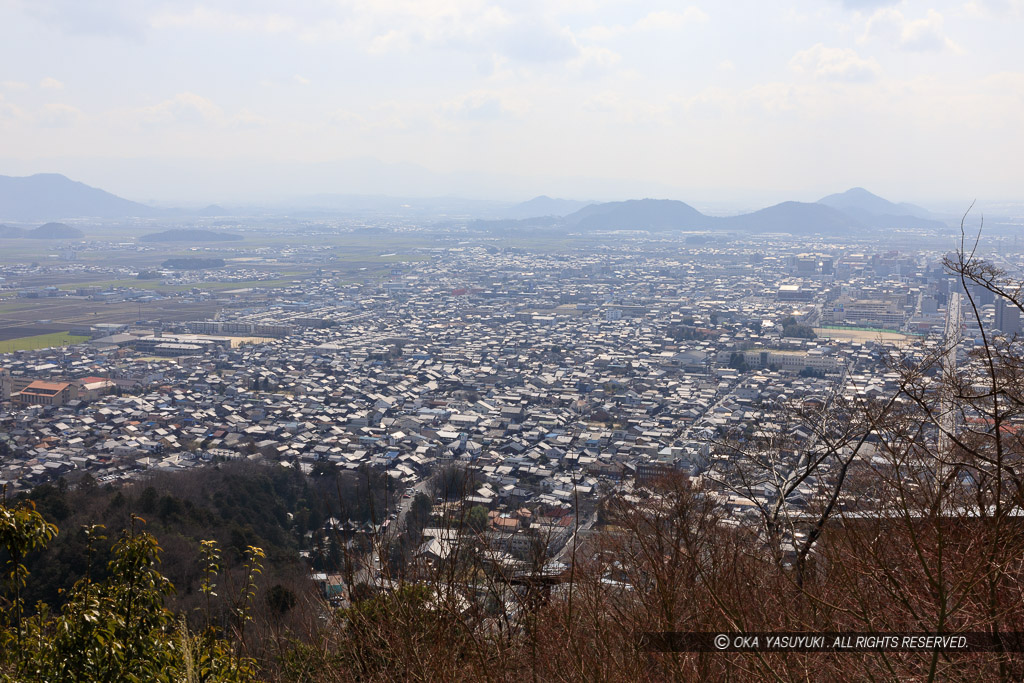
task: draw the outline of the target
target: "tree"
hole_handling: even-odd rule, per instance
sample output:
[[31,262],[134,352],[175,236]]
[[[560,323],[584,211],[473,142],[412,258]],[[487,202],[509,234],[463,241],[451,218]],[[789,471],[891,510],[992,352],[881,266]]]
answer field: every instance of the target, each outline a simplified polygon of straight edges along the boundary
[[423,527],[429,522],[432,509],[432,505],[430,499],[427,495],[418,492],[413,499],[410,509],[406,517],[406,523],[409,530],[415,534],[419,534]]
[[799,324],[794,316],[791,315],[784,318],[781,322],[783,328],[782,333],[782,337],[790,337],[812,339],[816,338],[816,334],[812,327]]
[[445,502],[450,501],[461,500],[465,495],[470,482],[470,474],[466,467],[452,464],[444,467],[437,472],[431,480],[430,486],[432,494],[435,498],[440,498]]
[[311,471],[311,475],[315,477],[326,477],[333,478],[337,476],[338,472],[338,468],[336,464],[329,460],[319,460],[315,462]]
[[[3,645],[13,641],[20,655],[24,644],[22,618],[23,608],[21,591],[24,587],[28,573],[23,561],[27,554],[47,544],[57,533],[56,526],[47,522],[35,509],[34,503],[27,502],[12,508],[5,505],[0,506],[0,542],[6,554],[3,577],[15,628],[14,638],[8,633],[3,634]],[[18,664],[24,663],[24,656]]]
[[466,520],[467,527],[471,530],[477,533],[482,533],[488,527],[488,512],[486,508],[480,505],[474,505],[468,512]]
[[[0,504],[0,538],[8,555],[13,592],[14,632],[7,623],[0,633],[0,679],[16,681],[152,680],[157,681],[197,680],[212,681],[255,681],[254,661],[234,654],[228,644],[211,630],[193,635],[184,623],[163,606],[165,598],[175,589],[158,570],[161,550],[154,537],[138,528],[144,521],[133,516],[131,525],[114,545],[106,579],[94,582],[90,572],[75,584],[59,613],[53,613],[44,605],[23,624],[18,586],[23,585],[29,574],[18,561],[24,551],[45,545],[58,532],[27,504],[14,508]],[[86,528],[90,564],[98,544],[105,539],[101,525]],[[249,603],[254,595],[247,583],[245,598]]]

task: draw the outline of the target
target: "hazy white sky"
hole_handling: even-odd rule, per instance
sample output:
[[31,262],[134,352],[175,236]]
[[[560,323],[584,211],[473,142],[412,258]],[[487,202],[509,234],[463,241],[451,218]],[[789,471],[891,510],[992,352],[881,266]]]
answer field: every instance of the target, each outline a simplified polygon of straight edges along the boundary
[[319,192],[441,193],[521,199],[540,193],[611,199],[643,194],[684,199],[814,199],[859,184],[895,200],[924,201],[954,196],[1021,198],[1024,162],[1024,0],[945,2],[858,0],[659,2],[600,0],[229,0],[193,3],[184,0],[0,0],[0,175],[55,171],[138,200],[227,200]]

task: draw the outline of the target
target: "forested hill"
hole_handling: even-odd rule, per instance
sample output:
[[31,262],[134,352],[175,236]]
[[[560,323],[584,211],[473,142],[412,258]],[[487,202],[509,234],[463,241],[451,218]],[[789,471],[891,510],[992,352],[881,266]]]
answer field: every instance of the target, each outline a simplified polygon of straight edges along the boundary
[[[46,550],[33,556],[27,563],[32,579],[24,591],[28,606],[41,599],[52,607],[61,605],[63,595],[86,571],[87,556],[82,526],[102,523],[111,539],[128,526],[133,512],[145,520],[145,529],[156,536],[164,550],[163,571],[177,588],[177,599],[188,603],[198,582],[199,540],[215,539],[224,552],[225,564],[238,565],[247,546],[258,546],[267,553],[266,582],[290,585],[306,577],[298,552],[307,533],[321,528],[327,518],[341,514],[356,521],[369,520],[371,507],[384,511],[384,481],[379,473],[369,472],[308,477],[295,468],[238,462],[227,462],[212,466],[165,474],[122,487],[100,486],[87,475],[73,489],[63,484],[39,486],[28,495],[39,512],[61,530]],[[105,549],[93,565],[104,568],[110,551]]]

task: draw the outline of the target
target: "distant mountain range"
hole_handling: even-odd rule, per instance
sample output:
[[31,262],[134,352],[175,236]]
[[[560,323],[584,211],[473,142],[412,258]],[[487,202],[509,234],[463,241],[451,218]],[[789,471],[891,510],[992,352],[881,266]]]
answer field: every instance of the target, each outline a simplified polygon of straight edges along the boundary
[[54,220],[74,218],[100,218],[107,219],[137,216],[153,216],[159,213],[156,209],[118,197],[110,193],[69,179],[60,174],[39,174],[26,177],[0,176],[0,220],[25,221]]
[[750,213],[724,217],[708,216],[682,201],[646,199],[590,205],[564,217],[563,226],[571,231],[624,230],[666,231],[673,230],[727,230],[751,232],[783,232],[795,234],[833,234],[876,229],[922,227],[939,229],[947,226],[942,221],[931,218],[926,210],[909,204],[894,204],[861,188],[855,188],[841,194],[831,195],[815,203],[788,201]]
[[[803,234],[836,234],[868,230],[900,228],[945,228],[946,224],[919,206],[888,201],[860,187],[829,196],[813,203],[787,201],[755,212],[733,216],[708,216],[682,201],[647,199],[597,203],[540,196],[519,204],[448,198],[405,199],[390,197],[346,195],[318,195],[305,198],[314,212],[387,214],[396,212],[426,217],[480,217],[470,223],[473,228],[506,232],[533,230],[582,232],[616,230],[670,231],[675,230],[722,230]],[[22,177],[0,176],[0,220],[27,222],[73,218],[109,219],[233,215],[215,204],[201,210],[160,209],[133,202],[53,173]],[[0,228],[0,237],[6,229],[12,237],[18,228]]]

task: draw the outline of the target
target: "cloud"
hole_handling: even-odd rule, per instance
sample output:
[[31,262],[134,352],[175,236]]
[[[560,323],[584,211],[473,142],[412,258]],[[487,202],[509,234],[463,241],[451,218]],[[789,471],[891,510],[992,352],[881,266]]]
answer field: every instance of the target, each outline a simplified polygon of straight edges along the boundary
[[901,0],[840,0],[841,4],[847,9],[855,11],[870,10],[880,7],[890,6],[898,4]]
[[603,41],[611,39],[627,33],[638,32],[665,31],[677,31],[694,24],[703,23],[709,20],[709,16],[702,10],[695,6],[689,6],[679,12],[662,10],[651,12],[629,25],[618,24],[614,25],[598,25],[589,27],[580,32],[580,36],[588,40]]
[[354,126],[362,128],[368,127],[369,122],[367,118],[355,112],[345,109],[337,109],[330,115],[329,120],[332,124],[344,127]]
[[52,103],[44,106],[39,119],[40,124],[49,128],[60,128],[73,126],[79,122],[84,118],[83,112],[74,106],[62,103]]
[[223,121],[224,113],[221,108],[208,99],[191,92],[184,92],[176,95],[172,98],[151,106],[143,107],[136,110],[137,120],[146,125],[189,124],[199,124]]
[[524,113],[528,108],[523,102],[513,102],[509,97],[495,91],[485,90],[476,90],[446,104],[443,108],[449,115],[475,121],[490,121],[519,116]]
[[259,14],[244,14],[225,11],[208,7],[197,6],[186,12],[164,12],[154,15],[150,20],[150,26],[159,29],[180,29],[184,28],[215,32],[254,32],[272,34],[279,34],[297,31],[302,27],[294,18],[277,13]]
[[1004,72],[989,75],[982,80],[982,84],[987,91],[997,97],[1005,99],[1006,104],[1002,111],[1015,115],[1020,110],[1020,105],[1024,104],[1024,72]]
[[146,10],[146,3],[135,0],[104,0],[100,2],[85,0],[20,0],[19,4],[25,9],[26,13],[42,23],[53,27],[68,35],[87,35],[141,39],[144,34],[145,25],[143,14]]
[[790,61],[791,68],[800,73],[808,73],[821,80],[848,82],[862,82],[874,80],[880,73],[880,67],[874,59],[862,59],[854,50],[846,48],[830,48],[818,43],[810,48],[797,53]]
[[992,16],[1019,15],[1024,8],[1024,0],[973,0],[964,4],[964,9],[969,15],[978,16]]
[[[166,31],[194,30],[213,34],[246,33],[280,37],[317,45],[343,44],[375,56],[413,54],[425,51],[446,51],[467,54],[483,76],[492,76],[502,68],[512,74],[517,67],[533,68],[558,64],[583,74],[604,70],[621,60],[619,55],[584,38],[559,19],[567,7],[520,0],[506,3],[489,0],[341,0],[322,6],[334,9],[315,13],[298,6],[278,13],[265,11],[266,4],[182,8],[167,5],[150,19],[150,28]],[[674,30],[686,24],[707,20],[707,15],[694,6],[672,12],[653,12],[636,22],[637,30]]]
[[478,55],[489,55],[517,62],[538,64],[567,62],[580,56],[581,48],[570,30],[547,17],[528,14],[510,14],[496,8],[490,8],[485,11],[461,13],[456,12],[444,17],[431,16],[415,22],[407,21],[407,17],[400,18],[370,39],[368,50],[373,54],[383,54],[393,52],[410,52],[418,49],[453,50]]
[[250,128],[270,123],[267,119],[247,109],[242,109],[233,115],[226,113],[223,108],[207,98],[191,92],[181,92],[171,98],[154,105],[138,108],[128,112],[128,118],[137,125],[156,127],[167,126],[209,128]]
[[245,108],[241,108],[234,116],[223,122],[223,124],[236,128],[252,128],[265,126],[270,123],[270,120]]
[[310,85],[311,81],[308,79],[296,73],[293,77],[294,82],[300,85],[305,86]]
[[943,15],[930,8],[925,18],[910,21],[896,8],[887,8],[876,11],[869,19],[865,28],[864,39],[870,38],[892,44],[903,50],[923,52],[949,51],[959,54],[964,50],[943,33]]
[[776,82],[767,82],[743,89],[735,89],[718,86],[708,87],[692,96],[680,99],[679,104],[685,113],[718,120],[721,116],[739,117],[743,120],[750,120],[745,117],[760,117],[798,112],[803,115],[813,112],[825,97],[825,88],[812,84],[797,85],[792,83]]
[[682,12],[664,11],[654,11],[637,21],[633,26],[634,30],[646,31],[653,30],[677,30],[694,23],[705,23],[710,17],[702,10],[695,6],[688,6]]
[[615,91],[604,91],[591,96],[582,102],[582,108],[586,111],[610,118],[617,124],[638,125],[671,125],[674,120],[670,105],[665,102],[657,101],[653,102],[630,97],[625,97]]
[[516,19],[491,32],[489,39],[494,41],[493,45],[499,54],[520,62],[536,62],[541,63],[566,61],[579,55],[580,49],[572,33],[566,28],[560,26],[552,21],[533,17]]
[[580,48],[572,32],[548,15],[513,3],[506,7],[481,0],[375,0],[371,2],[339,2],[335,11],[315,16],[304,16],[300,10],[292,14],[268,13],[257,11],[246,13],[197,6],[185,12],[173,10],[158,13],[149,23],[156,29],[191,29],[217,33],[242,32],[285,35],[307,43],[333,43],[345,41],[375,55],[410,52],[422,49],[454,50],[484,55],[499,55],[515,61],[536,63],[565,62],[579,56]]
[[8,90],[23,90],[29,88],[28,84],[23,82],[17,81],[0,81],[0,88]]
[[584,77],[598,76],[614,66],[621,61],[621,55],[607,48],[596,46],[585,46],[580,48],[579,56],[569,63],[569,67],[577,74]]
[[392,131],[405,130],[409,128],[409,118],[422,114],[417,105],[407,100],[400,102],[383,101],[369,107],[363,113],[344,108],[335,109],[329,116],[327,120],[331,125],[343,128],[355,128],[366,131],[375,130],[388,130]]
[[0,122],[7,121],[28,121],[30,118],[23,109],[12,103],[6,100],[4,96],[0,93]]
[[942,33],[943,16],[930,8],[925,18],[909,22],[904,25],[901,36],[901,44],[908,49],[917,51],[946,50],[961,53],[963,49]]
[[51,77],[48,77],[41,80],[38,87],[45,89],[63,89],[64,85],[61,81]]

